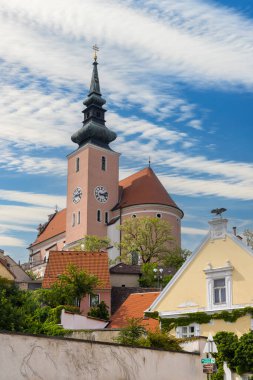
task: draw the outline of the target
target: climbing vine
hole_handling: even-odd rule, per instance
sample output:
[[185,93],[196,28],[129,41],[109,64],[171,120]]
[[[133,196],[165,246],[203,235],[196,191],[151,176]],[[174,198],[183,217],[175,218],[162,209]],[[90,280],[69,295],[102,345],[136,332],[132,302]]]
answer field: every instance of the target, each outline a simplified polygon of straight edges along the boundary
[[185,326],[189,325],[193,323],[204,324],[208,323],[212,320],[223,320],[227,322],[236,322],[240,318],[248,314],[253,317],[253,307],[246,307],[242,309],[237,309],[230,311],[224,311],[211,314],[208,314],[204,312],[188,313],[181,317],[176,318],[160,319],[158,312],[146,312],[145,315],[150,318],[157,319],[161,322],[162,329],[168,331],[179,326]]

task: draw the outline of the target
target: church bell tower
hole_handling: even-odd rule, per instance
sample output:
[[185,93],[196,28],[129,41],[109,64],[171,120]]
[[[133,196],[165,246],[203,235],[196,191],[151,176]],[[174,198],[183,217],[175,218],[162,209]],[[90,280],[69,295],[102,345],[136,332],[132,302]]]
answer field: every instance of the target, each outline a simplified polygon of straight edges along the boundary
[[105,126],[105,114],[106,110],[103,107],[106,102],[101,94],[99,81],[97,56],[95,51],[92,74],[89,94],[83,103],[86,108],[82,111],[84,116],[83,125],[78,131],[73,134],[71,138],[73,142],[78,144],[78,148],[68,156],[67,200],[66,245],[75,242],[87,235],[107,236],[107,225],[110,220],[110,211],[118,202],[119,160],[119,153],[115,152],[110,148],[109,143],[115,140],[118,135]]

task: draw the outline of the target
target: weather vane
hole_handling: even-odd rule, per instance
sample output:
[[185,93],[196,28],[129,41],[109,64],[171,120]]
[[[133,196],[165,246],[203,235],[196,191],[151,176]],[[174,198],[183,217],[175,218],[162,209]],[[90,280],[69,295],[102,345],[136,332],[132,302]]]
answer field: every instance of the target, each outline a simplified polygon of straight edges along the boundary
[[99,51],[99,47],[95,44],[95,46],[94,44],[92,48],[94,51],[94,59],[96,62],[97,58],[97,52]]
[[151,159],[149,155],[149,162],[148,160],[149,165],[149,169],[151,166]]
[[216,214],[217,217],[219,215],[222,219],[222,213],[228,210],[225,208],[217,208],[212,210],[211,209],[211,213]]

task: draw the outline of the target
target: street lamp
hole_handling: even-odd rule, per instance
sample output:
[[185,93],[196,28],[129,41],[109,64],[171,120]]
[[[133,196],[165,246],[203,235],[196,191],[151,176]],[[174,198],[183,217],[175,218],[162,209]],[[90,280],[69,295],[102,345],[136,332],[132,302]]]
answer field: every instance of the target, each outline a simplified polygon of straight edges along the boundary
[[160,288],[160,282],[161,284],[162,286],[162,281],[161,283],[163,276],[163,268],[158,268],[160,269],[155,268],[153,269],[154,275],[154,279],[157,280],[158,288]]

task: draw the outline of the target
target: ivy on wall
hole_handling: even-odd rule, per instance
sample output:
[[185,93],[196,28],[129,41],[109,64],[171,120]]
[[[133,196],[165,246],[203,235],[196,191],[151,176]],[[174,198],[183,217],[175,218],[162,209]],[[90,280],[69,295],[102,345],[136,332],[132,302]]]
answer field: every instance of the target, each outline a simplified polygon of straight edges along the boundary
[[236,322],[240,318],[248,314],[253,317],[253,307],[246,307],[242,309],[237,309],[230,311],[223,311],[211,314],[208,314],[204,312],[188,313],[181,317],[175,318],[168,318],[164,319],[160,318],[158,312],[145,312],[145,316],[150,318],[157,319],[161,322],[161,326],[163,330],[170,331],[170,330],[179,326],[185,326],[189,325],[193,323],[204,324],[208,323],[212,320],[223,320],[227,322]]

